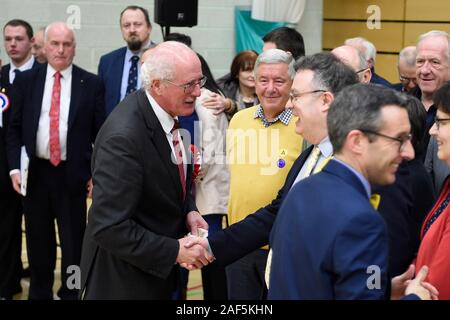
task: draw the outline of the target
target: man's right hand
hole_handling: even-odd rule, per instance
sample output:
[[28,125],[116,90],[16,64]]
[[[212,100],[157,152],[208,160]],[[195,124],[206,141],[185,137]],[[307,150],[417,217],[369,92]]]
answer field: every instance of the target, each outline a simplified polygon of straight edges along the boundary
[[193,236],[189,236],[184,238],[178,239],[179,243],[179,252],[176,261],[178,263],[183,267],[187,268],[188,270],[192,270],[201,268],[209,264],[208,255],[203,247],[199,244],[195,244],[188,247],[186,244],[191,241],[190,238],[198,238]]
[[20,173],[15,173],[11,175],[12,184],[15,191],[21,195],[21,180]]

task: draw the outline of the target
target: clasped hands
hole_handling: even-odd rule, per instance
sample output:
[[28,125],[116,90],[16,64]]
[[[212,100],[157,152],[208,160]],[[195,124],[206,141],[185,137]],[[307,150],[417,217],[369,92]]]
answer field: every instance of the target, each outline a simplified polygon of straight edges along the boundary
[[208,252],[209,246],[207,239],[203,237],[199,236],[199,228],[207,230],[209,226],[199,213],[195,211],[190,211],[187,216],[186,221],[187,226],[190,231],[189,235],[183,238],[178,239],[179,245],[179,250],[176,262],[186,269],[191,270],[199,269],[215,260],[212,254]]

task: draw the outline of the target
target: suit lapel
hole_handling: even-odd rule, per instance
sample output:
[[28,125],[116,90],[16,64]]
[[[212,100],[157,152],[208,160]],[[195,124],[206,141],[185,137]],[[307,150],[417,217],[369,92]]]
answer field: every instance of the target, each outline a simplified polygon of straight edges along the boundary
[[287,178],[287,182],[286,184],[288,188],[284,189],[286,194],[291,188],[298,175],[299,174],[302,167],[312,150],[314,146],[312,144],[311,146],[304,150],[295,161],[291,169]]
[[82,98],[82,94],[84,85],[85,85],[84,80],[81,75],[80,69],[73,64],[72,75],[71,94],[69,111],[68,124],[68,132],[70,131],[79,108],[80,102]]
[[340,163],[332,159],[323,169],[322,171],[337,176],[343,180],[354,188],[366,198],[367,198],[367,193],[365,188],[363,184],[359,178],[351,171],[346,167]]
[[47,64],[41,68],[37,70],[36,84],[32,93],[32,117],[33,129],[32,131],[34,135],[33,141],[36,141],[36,136],[38,128],[41,111],[44,92],[46,78],[47,70]]
[[118,59],[113,59],[113,67],[112,75],[118,75],[112,78],[115,79],[116,83],[112,85],[115,87],[116,96],[116,100],[115,104],[119,104],[121,95],[122,79],[123,71],[125,59],[126,51],[126,47],[124,47],[122,51],[121,50],[119,54],[120,60],[119,58],[117,62],[114,62]]
[[177,191],[180,201],[182,197],[182,189],[177,165],[173,163],[171,156],[172,152],[171,148],[168,143],[165,133],[145,94],[144,90],[139,90],[137,93],[138,103],[142,113],[144,116],[147,127],[150,129],[150,137],[152,141],[155,146],[161,160],[166,168]]

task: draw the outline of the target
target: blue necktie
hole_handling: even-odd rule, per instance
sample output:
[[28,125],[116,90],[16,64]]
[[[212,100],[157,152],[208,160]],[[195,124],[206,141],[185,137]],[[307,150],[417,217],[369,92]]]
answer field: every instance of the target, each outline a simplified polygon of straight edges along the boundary
[[129,71],[128,82],[126,93],[126,95],[127,95],[137,90],[138,65],[139,57],[135,55],[136,56],[131,57],[131,66]]

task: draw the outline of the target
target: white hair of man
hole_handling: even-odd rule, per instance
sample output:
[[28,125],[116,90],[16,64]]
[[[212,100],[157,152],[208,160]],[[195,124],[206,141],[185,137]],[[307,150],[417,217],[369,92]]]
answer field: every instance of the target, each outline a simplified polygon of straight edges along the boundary
[[354,46],[358,48],[364,48],[364,50],[359,49],[362,53],[367,61],[372,61],[372,64],[375,65],[376,55],[377,52],[375,47],[373,43],[362,37],[357,37],[353,38],[350,38],[345,40],[344,44],[347,45]]
[[260,54],[257,59],[254,66],[254,71],[255,79],[257,74],[259,66],[262,64],[273,64],[284,63],[288,65],[288,73],[289,77],[293,80],[296,73],[294,67],[294,63],[295,61],[291,53],[278,49],[269,49]]
[[48,40],[48,36],[49,30],[55,27],[62,27],[70,31],[72,35],[74,45],[76,44],[75,35],[73,28],[72,28],[66,23],[62,21],[58,21],[51,23],[45,27],[44,34],[44,42],[47,42]]
[[148,54],[140,70],[140,74],[144,88],[148,89],[154,80],[163,79],[171,81],[175,79],[176,75],[175,68],[177,62],[189,61],[186,59],[188,55],[195,55],[194,51],[184,44],[176,41],[166,41],[149,50]]
[[439,30],[433,30],[419,36],[419,38],[417,42],[417,46],[424,40],[433,37],[443,37],[447,39],[448,46],[447,55],[448,61],[450,64],[450,36],[447,32]]
[[411,67],[414,67],[416,62],[416,54],[417,54],[415,46],[410,46],[403,48],[399,53],[399,57],[398,62],[402,61]]

